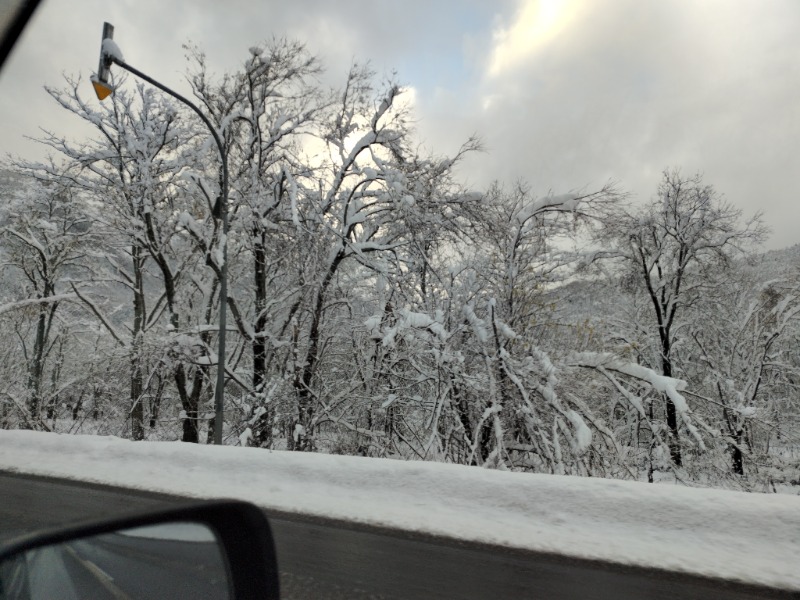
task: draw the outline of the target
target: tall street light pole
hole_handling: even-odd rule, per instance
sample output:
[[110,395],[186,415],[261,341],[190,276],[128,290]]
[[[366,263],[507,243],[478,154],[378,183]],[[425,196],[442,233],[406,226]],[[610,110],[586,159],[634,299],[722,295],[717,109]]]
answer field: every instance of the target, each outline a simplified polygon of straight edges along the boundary
[[226,328],[227,284],[228,188],[228,175],[227,156],[218,131],[198,107],[186,98],[126,63],[113,38],[114,26],[104,22],[98,73],[91,80],[99,100],[103,100],[114,92],[114,87],[109,83],[110,67],[115,64],[173,97],[193,110],[202,120],[209,130],[218,147],[222,164],[222,173],[221,194],[218,205],[219,210],[216,217],[222,220],[222,264],[219,269],[220,285],[219,329],[218,344],[217,375],[215,394],[214,444],[222,445],[224,404],[225,354]]

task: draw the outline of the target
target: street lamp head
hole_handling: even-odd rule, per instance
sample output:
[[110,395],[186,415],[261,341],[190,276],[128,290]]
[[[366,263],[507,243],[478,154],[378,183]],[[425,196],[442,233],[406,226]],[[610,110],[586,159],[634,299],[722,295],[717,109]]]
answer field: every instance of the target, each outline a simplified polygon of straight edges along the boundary
[[94,74],[89,78],[94,88],[96,94],[99,100],[103,100],[114,92],[115,87],[106,82],[101,81],[98,76],[98,75]]
[[115,58],[123,59],[118,47],[113,40],[114,27],[110,23],[104,22],[99,63],[97,73],[90,78],[98,98],[101,101],[113,93],[114,88],[109,81],[111,64]]

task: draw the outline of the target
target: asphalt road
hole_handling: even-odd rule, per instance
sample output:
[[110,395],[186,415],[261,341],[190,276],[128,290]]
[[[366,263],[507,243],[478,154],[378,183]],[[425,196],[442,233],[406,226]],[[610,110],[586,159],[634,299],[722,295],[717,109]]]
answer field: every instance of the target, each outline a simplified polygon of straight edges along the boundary
[[[116,598],[166,598],[172,600],[227,600],[228,594],[224,558],[216,541],[212,539],[204,542],[155,539],[138,536],[109,534],[78,541],[65,545],[67,557],[73,558],[84,571],[91,571],[98,583],[92,589],[99,587],[115,592]],[[98,598],[98,593],[80,593],[79,598]]]
[[[468,598],[617,599],[701,599],[800,598],[800,594],[733,584],[652,570],[607,565],[550,555],[512,551],[475,544],[466,544],[388,531],[380,531],[344,524],[268,513],[275,537],[283,597],[293,599]],[[94,518],[111,516],[176,503],[180,498],[57,480],[0,474],[0,542],[20,534]]]

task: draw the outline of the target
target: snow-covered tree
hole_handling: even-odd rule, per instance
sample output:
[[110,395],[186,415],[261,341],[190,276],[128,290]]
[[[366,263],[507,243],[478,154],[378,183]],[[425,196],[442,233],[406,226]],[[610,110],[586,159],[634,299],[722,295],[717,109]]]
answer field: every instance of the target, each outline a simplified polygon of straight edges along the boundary
[[369,273],[399,275],[405,271],[416,249],[415,232],[443,224],[463,203],[476,200],[452,185],[449,176],[456,161],[474,146],[471,140],[452,158],[433,158],[422,156],[412,150],[411,135],[401,97],[403,89],[393,83],[376,92],[370,71],[355,66],[350,73],[340,100],[329,112],[321,134],[329,156],[314,173],[314,182],[304,185],[302,206],[296,213],[298,228],[305,232],[306,251],[314,260],[311,270],[304,274],[304,301],[297,318],[298,335],[293,382],[297,399],[297,421],[291,431],[302,431],[298,447],[310,448],[318,410],[327,404],[321,394],[323,382],[319,377],[326,345],[324,327],[331,290],[342,270],[357,267]]
[[[643,295],[650,306],[647,331],[653,353],[646,357],[646,366],[654,368],[667,377],[675,377],[675,348],[685,336],[686,317],[690,308],[713,303],[713,282],[721,281],[720,274],[729,268],[732,258],[762,239],[766,233],[758,215],[742,224],[740,212],[724,201],[713,187],[704,183],[699,175],[686,177],[676,170],[664,172],[655,198],[641,207],[612,213],[599,231],[599,241],[607,250],[595,256],[612,256],[619,260],[632,292]],[[664,399],[671,460],[679,467],[682,462],[679,415],[674,400],[665,394]]]
[[[298,257],[291,249],[301,238],[295,226],[298,221],[298,179],[308,176],[309,165],[302,155],[303,139],[311,135],[319,112],[328,102],[312,81],[321,68],[301,44],[281,39],[250,48],[249,55],[241,70],[214,83],[208,74],[204,54],[193,50],[190,81],[195,96],[222,130],[230,174],[230,215],[232,230],[228,238],[234,285],[229,294],[229,304],[234,322],[251,355],[250,371],[249,384],[238,378],[248,391],[248,411],[251,415],[248,438],[252,445],[271,447],[275,415],[270,391],[283,376],[273,365],[291,320],[298,309],[302,286],[292,263]],[[201,237],[206,228],[188,228],[201,248],[207,252],[213,245]],[[200,182],[201,173],[192,176]]]
[[[698,400],[707,403],[706,411],[717,423],[730,455],[731,471],[738,476],[744,475],[746,458],[756,469],[761,458],[768,457],[770,444],[780,435],[784,420],[796,406],[792,382],[798,375],[797,352],[797,326],[800,315],[800,290],[789,281],[775,280],[760,284],[742,264],[730,280],[730,287],[718,296],[719,308],[707,314],[702,325],[693,327],[690,334],[695,344],[694,363],[699,366],[697,376],[707,397],[698,396]],[[782,433],[791,439],[795,435],[791,431]]]
[[[96,257],[95,249],[98,238],[77,194],[69,188],[56,184],[42,184],[28,177],[18,179],[19,186],[4,196],[3,223],[0,232],[3,248],[2,268],[8,277],[16,275],[15,298],[4,298],[3,312],[23,310],[32,318],[17,323],[16,337],[25,360],[27,373],[25,405],[28,414],[21,416],[26,426],[37,427],[42,425],[41,410],[46,407],[51,413],[58,396],[60,368],[64,358],[64,350],[70,324],[59,320],[57,314],[64,301],[75,298],[69,287],[72,282],[88,278],[92,270],[90,264]],[[50,394],[45,393],[45,375],[50,361]]]
[[[66,167],[43,164],[24,165],[39,177],[77,188],[90,195],[95,204],[94,217],[109,235],[106,246],[106,277],[96,294],[108,285],[129,290],[133,311],[128,334],[121,332],[88,290],[74,289],[89,310],[120,345],[128,349],[131,363],[130,384],[131,431],[135,440],[144,437],[144,387],[146,379],[143,353],[145,333],[158,324],[161,329],[163,360],[154,362],[160,368],[170,368],[183,409],[183,440],[197,442],[200,399],[207,387],[209,360],[195,360],[206,355],[209,333],[202,327],[208,323],[209,306],[214,302],[213,290],[189,275],[197,263],[196,253],[181,233],[181,215],[202,210],[202,204],[185,192],[186,183],[182,178],[189,159],[183,152],[195,152],[197,134],[179,115],[178,110],[163,95],[143,85],[137,85],[132,93],[120,88],[105,104],[96,107],[83,97],[77,81],[68,80],[64,90],[47,88],[51,95],[64,108],[93,127],[97,135],[84,142],[75,142],[49,132],[42,141],[59,152],[66,161]],[[200,303],[187,299],[204,295]]]

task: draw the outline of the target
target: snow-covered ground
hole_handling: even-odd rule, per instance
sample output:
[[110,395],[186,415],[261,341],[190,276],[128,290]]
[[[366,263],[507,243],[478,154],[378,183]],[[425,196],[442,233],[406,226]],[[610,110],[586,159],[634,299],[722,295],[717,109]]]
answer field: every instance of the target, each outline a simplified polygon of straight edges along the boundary
[[207,498],[221,497],[245,499],[263,507],[528,549],[674,570],[800,590],[800,496],[753,494],[711,489],[693,489],[672,485],[494,471],[457,465],[195,445],[172,442],[133,442],[111,437],[63,435],[24,431],[0,431],[0,469]]

